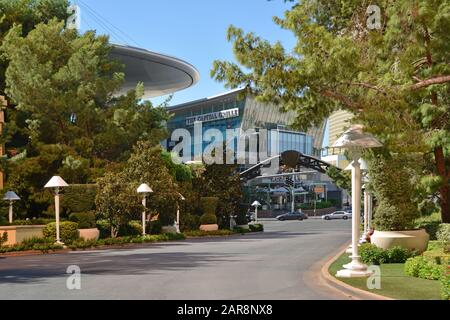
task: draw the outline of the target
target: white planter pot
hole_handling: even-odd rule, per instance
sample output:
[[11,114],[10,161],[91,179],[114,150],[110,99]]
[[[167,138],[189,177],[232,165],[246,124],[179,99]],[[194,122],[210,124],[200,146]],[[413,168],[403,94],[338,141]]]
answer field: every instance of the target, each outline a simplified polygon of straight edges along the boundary
[[174,226],[166,226],[162,228],[162,233],[165,234],[177,234],[178,232],[177,233],[177,228]]
[[386,250],[394,247],[399,246],[408,249],[417,251],[418,253],[422,253],[427,250],[430,237],[428,233],[423,229],[422,230],[402,231],[375,231],[371,238],[371,242],[378,247]]
[[79,237],[84,239],[86,241],[98,241],[100,236],[100,232],[99,229],[95,228],[91,228],[93,229],[80,229],[78,230],[79,234]]
[[217,224],[213,224],[211,225],[201,225],[200,228],[201,231],[210,232],[217,231],[219,230],[219,226]]

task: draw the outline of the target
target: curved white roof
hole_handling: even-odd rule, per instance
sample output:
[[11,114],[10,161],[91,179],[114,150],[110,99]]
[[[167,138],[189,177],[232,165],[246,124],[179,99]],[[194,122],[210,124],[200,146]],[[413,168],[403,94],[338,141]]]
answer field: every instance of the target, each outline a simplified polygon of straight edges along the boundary
[[135,88],[138,82],[144,83],[145,90],[144,99],[166,95],[188,88],[196,84],[200,80],[200,75],[196,68],[186,62],[174,57],[152,52],[147,50],[133,47],[114,44],[111,53],[111,57],[118,60],[125,65],[125,82],[119,94],[122,94]]

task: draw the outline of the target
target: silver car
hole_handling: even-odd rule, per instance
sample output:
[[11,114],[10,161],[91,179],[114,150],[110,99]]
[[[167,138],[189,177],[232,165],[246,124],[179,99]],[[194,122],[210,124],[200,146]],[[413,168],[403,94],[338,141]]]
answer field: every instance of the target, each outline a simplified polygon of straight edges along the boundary
[[328,215],[325,215],[321,218],[324,220],[328,220],[326,221],[333,220],[347,220],[352,219],[352,213],[350,213],[343,211],[337,211],[333,213]]

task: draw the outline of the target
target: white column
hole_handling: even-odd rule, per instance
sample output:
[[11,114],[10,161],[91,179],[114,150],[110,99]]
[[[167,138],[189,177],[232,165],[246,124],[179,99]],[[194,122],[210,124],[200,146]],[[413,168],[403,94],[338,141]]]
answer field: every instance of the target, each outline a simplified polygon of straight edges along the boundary
[[258,221],[258,206],[256,206],[255,209],[255,222],[257,225]]
[[176,225],[177,233],[180,233],[180,207],[178,203],[177,206],[177,218]]
[[144,208],[144,210],[142,214],[142,228],[143,229],[142,233],[144,237],[146,234],[146,198],[145,194],[142,202],[142,204]]
[[10,201],[9,208],[9,223],[12,224],[13,222],[13,203],[14,202]]
[[290,211],[295,212],[295,192],[293,187],[291,190],[291,191],[292,202],[291,207],[292,210]]
[[373,197],[372,193],[368,193],[368,215],[367,226],[368,230],[371,230],[372,228],[373,210]]
[[345,278],[360,277],[366,277],[371,275],[367,270],[367,266],[360,262],[359,249],[360,227],[361,205],[361,170],[359,160],[359,154],[355,154],[353,163],[352,164],[352,211],[352,257],[351,255],[352,262],[344,266],[345,269],[338,272],[336,276]]
[[56,243],[58,244],[62,244],[60,237],[60,201],[59,190],[57,190],[55,196],[55,208],[56,226]]
[[364,190],[364,232],[362,236],[361,237],[361,242],[365,242],[366,236],[368,232],[369,228],[368,230],[369,211],[369,194],[367,190]]

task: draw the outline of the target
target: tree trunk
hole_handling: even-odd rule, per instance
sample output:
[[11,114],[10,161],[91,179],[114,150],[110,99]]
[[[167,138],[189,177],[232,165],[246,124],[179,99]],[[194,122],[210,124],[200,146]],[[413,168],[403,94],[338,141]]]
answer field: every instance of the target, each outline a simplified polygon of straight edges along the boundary
[[440,189],[441,202],[440,200],[442,215],[442,219],[444,223],[450,223],[450,196],[449,175],[446,166],[446,161],[443,149],[444,148],[440,147],[435,149],[435,154],[437,170],[438,174],[443,178],[443,183]]

